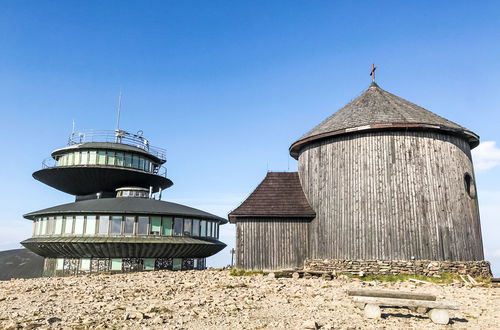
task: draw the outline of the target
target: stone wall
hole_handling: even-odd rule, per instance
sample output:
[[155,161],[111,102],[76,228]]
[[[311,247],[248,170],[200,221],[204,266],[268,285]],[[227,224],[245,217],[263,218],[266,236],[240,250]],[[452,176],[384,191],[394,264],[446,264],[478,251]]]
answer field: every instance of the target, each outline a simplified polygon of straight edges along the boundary
[[317,271],[327,271],[357,275],[362,272],[366,275],[384,275],[413,274],[429,276],[439,275],[441,273],[449,273],[468,274],[474,277],[492,277],[489,261],[466,261],[460,262],[420,260],[410,261],[384,260],[356,260],[334,259],[306,259],[304,266],[304,270]]

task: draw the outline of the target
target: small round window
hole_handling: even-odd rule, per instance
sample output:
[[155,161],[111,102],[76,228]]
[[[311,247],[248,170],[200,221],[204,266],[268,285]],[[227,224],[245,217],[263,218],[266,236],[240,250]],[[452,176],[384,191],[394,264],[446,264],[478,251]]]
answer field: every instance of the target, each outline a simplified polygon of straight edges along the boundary
[[471,198],[475,198],[476,196],[476,189],[474,181],[472,177],[469,173],[465,173],[464,177],[464,181],[465,189],[467,193]]

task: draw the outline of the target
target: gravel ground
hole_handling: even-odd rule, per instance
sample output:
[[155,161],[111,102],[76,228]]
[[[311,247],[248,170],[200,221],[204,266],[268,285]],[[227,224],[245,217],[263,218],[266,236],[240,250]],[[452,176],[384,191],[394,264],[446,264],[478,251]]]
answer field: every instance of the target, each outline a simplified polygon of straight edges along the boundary
[[[113,275],[95,275],[58,278],[20,279],[0,282],[0,329],[28,328],[79,329],[97,328],[128,329],[303,329],[317,324],[320,329],[410,328],[419,329],[449,328],[472,329],[500,329],[500,288],[451,285],[400,283],[366,283],[353,279],[342,279],[326,280],[319,278],[306,279],[276,278],[261,275],[240,277],[229,276],[228,271],[207,270],[179,272],[162,271]],[[428,317],[402,309],[383,309],[382,318],[374,320],[365,319],[361,310],[357,309],[344,291],[358,288],[388,289],[436,294],[438,299],[460,303],[460,310],[450,312],[450,324],[446,326],[434,325]]]

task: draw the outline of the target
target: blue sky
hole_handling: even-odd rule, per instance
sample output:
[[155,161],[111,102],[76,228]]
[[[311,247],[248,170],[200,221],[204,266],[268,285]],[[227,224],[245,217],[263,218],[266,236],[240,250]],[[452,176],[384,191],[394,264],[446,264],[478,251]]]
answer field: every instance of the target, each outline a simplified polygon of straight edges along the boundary
[[[133,132],[143,130],[152,144],[167,148],[169,177],[175,182],[162,199],[184,203],[224,216],[247,196],[263,178],[267,170],[296,170],[296,161],[287,155],[290,144],[369,86],[369,72],[372,61],[377,64],[377,80],[381,87],[475,131],[483,142],[474,154],[486,259],[492,261],[495,274],[500,277],[500,134],[497,127],[500,120],[500,3],[493,1],[350,2],[346,1],[134,1],[2,1],[0,15],[0,127],[3,137],[0,177],[3,186],[0,192],[0,250],[19,247],[18,242],[31,235],[31,224],[21,216],[30,211],[72,201],[72,197],[37,182],[31,176],[53,149],[64,146],[74,119],[77,129],[114,129],[118,91],[124,91],[121,127]],[[229,264],[228,248],[208,261],[215,266]],[[234,241],[234,227],[228,224],[221,232],[222,238],[230,247]]]

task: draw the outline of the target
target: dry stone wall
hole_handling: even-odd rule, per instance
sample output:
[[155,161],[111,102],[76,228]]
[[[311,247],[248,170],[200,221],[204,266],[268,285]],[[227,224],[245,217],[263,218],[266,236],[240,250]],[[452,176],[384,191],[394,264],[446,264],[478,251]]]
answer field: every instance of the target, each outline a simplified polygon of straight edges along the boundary
[[492,277],[489,261],[466,261],[460,262],[420,260],[410,261],[382,260],[356,260],[334,259],[307,259],[303,269],[311,271],[327,271],[357,275],[361,272],[367,275],[385,275],[412,274],[430,276],[438,275],[441,273],[450,273],[467,274],[476,277]]

